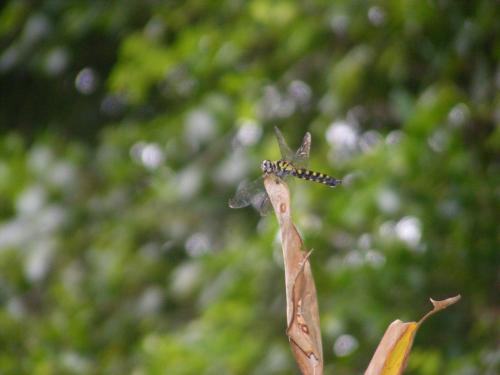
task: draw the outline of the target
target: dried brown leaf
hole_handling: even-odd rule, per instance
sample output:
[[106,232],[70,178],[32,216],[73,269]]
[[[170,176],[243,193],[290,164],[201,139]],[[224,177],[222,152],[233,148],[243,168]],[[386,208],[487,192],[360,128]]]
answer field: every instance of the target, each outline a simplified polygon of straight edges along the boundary
[[282,180],[271,175],[264,178],[264,184],[276,214],[281,230],[282,248],[285,267],[285,278],[287,309],[287,333],[297,364],[304,375],[319,375],[323,373],[323,358],[319,319],[319,312],[315,286],[309,261],[310,252],[304,251],[303,242],[292,221],[290,205],[290,194],[287,186]]

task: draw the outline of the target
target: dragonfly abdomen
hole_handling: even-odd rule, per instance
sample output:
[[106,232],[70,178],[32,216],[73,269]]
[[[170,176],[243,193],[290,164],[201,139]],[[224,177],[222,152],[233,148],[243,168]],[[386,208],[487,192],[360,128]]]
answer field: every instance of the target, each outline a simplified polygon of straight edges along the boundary
[[342,181],[331,176],[318,172],[313,171],[303,168],[296,168],[292,174],[295,177],[324,184],[328,186],[333,187],[339,185]]

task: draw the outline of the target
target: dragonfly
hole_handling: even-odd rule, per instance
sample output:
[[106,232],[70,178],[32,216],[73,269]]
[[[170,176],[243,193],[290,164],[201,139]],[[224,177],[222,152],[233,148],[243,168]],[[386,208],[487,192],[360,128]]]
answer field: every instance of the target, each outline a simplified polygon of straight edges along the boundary
[[270,211],[271,207],[270,201],[264,188],[262,179],[267,175],[274,175],[282,179],[286,179],[290,176],[323,184],[332,187],[340,185],[343,180],[318,172],[312,171],[307,168],[310,150],[311,140],[311,136],[308,131],[304,136],[301,144],[295,153],[292,151],[286,142],[280,130],[276,126],[274,129],[281,155],[281,159],[277,161],[264,160],[261,164],[261,170],[264,175],[250,183],[244,183],[240,184],[233,198],[229,199],[229,207],[234,208],[242,208],[252,205],[260,214],[264,216]]

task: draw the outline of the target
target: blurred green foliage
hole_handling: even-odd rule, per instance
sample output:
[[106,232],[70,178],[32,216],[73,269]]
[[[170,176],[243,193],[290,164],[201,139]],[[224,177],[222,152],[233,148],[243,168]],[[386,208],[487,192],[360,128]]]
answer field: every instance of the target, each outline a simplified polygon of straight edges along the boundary
[[319,296],[327,374],[359,374],[365,369],[387,325],[394,319],[417,320],[429,309],[428,297],[439,299],[462,293],[462,302],[427,321],[418,334],[407,373],[422,374],[498,374],[499,368],[500,140],[499,7],[495,1],[270,1],[43,1],[8,1],[0,10],[0,368],[1,374],[282,374],[297,373],[286,339],[283,272],[275,218],[260,218],[253,209],[231,210],[226,205],[241,179],[258,177],[260,160],[279,157],[271,126],[279,126],[294,148],[306,130],[312,132],[311,168],[345,178],[345,184],[335,190],[299,181],[292,186],[296,222],[309,248],[315,248],[312,260]]

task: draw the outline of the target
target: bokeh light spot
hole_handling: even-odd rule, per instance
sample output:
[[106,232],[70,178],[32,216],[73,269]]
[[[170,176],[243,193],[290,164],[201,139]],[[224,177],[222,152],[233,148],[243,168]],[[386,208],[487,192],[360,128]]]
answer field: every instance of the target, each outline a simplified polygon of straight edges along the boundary
[[419,245],[422,233],[421,224],[419,219],[413,216],[406,216],[401,219],[395,226],[395,232],[398,238],[404,242],[410,247],[416,250]]
[[338,121],[331,124],[327,130],[326,137],[327,141],[333,146],[341,148],[347,148],[351,149],[355,148],[357,139],[357,135],[355,130],[351,127],[349,123],[342,121]]
[[206,233],[198,232],[191,235],[187,240],[185,244],[186,251],[189,255],[193,257],[197,257],[202,255],[208,252],[211,246],[210,238]]
[[55,48],[47,54],[45,62],[45,70],[49,75],[56,76],[64,72],[67,66],[69,61],[69,57],[68,52],[65,48],[59,47]]
[[453,127],[457,128],[461,127],[469,120],[470,116],[470,110],[468,106],[464,103],[459,103],[452,108],[448,114],[448,118],[449,124]]
[[396,192],[390,189],[382,189],[377,195],[376,200],[377,198],[377,204],[380,210],[385,213],[390,214],[397,212],[400,207],[400,199]]
[[95,72],[92,68],[86,67],[79,72],[76,77],[75,82],[75,86],[78,91],[83,94],[86,95],[92,94],[96,89],[97,87],[97,77]]
[[335,340],[333,350],[335,354],[339,357],[344,357],[349,355],[353,353],[359,346],[358,341],[354,336],[347,334],[343,334]]
[[239,121],[240,125],[236,137],[239,143],[245,146],[251,146],[257,143],[260,139],[262,135],[262,128],[255,120],[249,119],[243,119]]
[[375,26],[380,26],[384,24],[386,15],[383,9],[377,6],[372,6],[368,11],[368,18],[371,24]]

